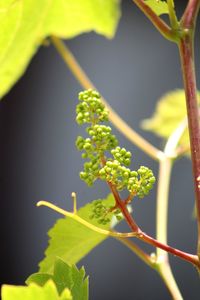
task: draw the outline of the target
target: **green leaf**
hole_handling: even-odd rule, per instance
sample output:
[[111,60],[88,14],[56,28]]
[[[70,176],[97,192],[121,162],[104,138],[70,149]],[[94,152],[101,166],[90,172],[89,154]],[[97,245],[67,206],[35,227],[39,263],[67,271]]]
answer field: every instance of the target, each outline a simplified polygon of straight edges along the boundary
[[2,300],[72,300],[71,292],[67,289],[63,290],[62,294],[60,296],[58,293],[55,284],[50,280],[42,287],[34,283],[31,283],[28,287],[24,286],[3,285],[2,290]]
[[34,274],[29,277],[26,282],[28,284],[35,283],[41,286],[42,286],[50,279],[52,279],[56,286],[59,294],[63,294],[61,293],[67,288],[70,290],[72,295],[73,299],[80,300],[88,300],[88,278],[85,278],[85,271],[83,267],[82,267],[79,271],[75,265],[70,266],[66,263],[60,259],[56,259],[54,267],[54,274],[36,273]]
[[[26,281],[26,284],[29,285],[32,283],[34,283],[40,286],[41,286],[45,285],[47,281],[52,280],[53,280],[55,284],[56,284],[54,280],[51,278],[53,277],[52,274],[42,273],[38,273],[40,272],[36,273],[35,273],[29,276]],[[57,289],[58,291],[58,286]]]
[[156,15],[169,14],[168,6],[166,2],[167,1],[157,0],[146,0],[145,3],[153,10]]
[[[45,253],[46,256],[43,261],[39,263],[40,268],[40,272],[45,273],[53,272],[52,271],[56,257],[58,257],[62,259],[70,264],[75,264],[87,254],[95,247],[107,238],[107,237],[88,228],[74,220],[69,218],[63,218],[58,220],[52,229],[51,228],[48,234],[50,238],[48,247]],[[78,215],[89,222],[99,227],[106,229],[110,228],[111,224],[107,223],[106,225],[98,224],[97,219],[90,219],[90,215],[92,210],[92,203],[89,203],[82,208],[78,211]],[[113,198],[110,194],[103,202],[104,205],[108,207],[110,206],[114,206],[115,203]]]
[[[146,130],[150,131],[165,139],[169,138],[169,137],[173,132],[186,117],[186,112],[185,95],[184,90],[176,90],[168,93],[163,96],[158,102],[154,113],[150,119],[147,119],[142,122],[142,128]],[[179,145],[189,149],[189,138],[188,129],[186,129],[180,141]],[[200,93],[198,93],[198,99],[200,103]]]
[[110,38],[114,35],[120,14],[119,7],[119,0],[41,0],[1,0],[0,7],[0,26],[1,30],[0,41],[0,76],[1,80],[0,91],[0,99],[7,93],[14,83],[21,77],[32,57],[35,53],[43,40],[50,35],[55,35],[61,38],[71,38],[79,34],[93,30]]

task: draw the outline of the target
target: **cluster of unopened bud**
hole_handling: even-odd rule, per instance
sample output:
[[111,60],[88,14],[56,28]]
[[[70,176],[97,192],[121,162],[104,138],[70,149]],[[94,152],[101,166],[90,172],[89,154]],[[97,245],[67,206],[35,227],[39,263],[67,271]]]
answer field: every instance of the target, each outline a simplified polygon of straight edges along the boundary
[[136,171],[133,171],[126,167],[120,164],[120,162],[116,160],[111,160],[107,161],[104,167],[100,169],[99,173],[99,177],[103,180],[110,182],[120,191],[126,188],[132,195],[136,196],[136,195],[140,198],[142,198],[149,193],[149,192],[153,187],[154,182],[155,184],[155,178],[152,171],[149,168],[142,166]]
[[93,200],[91,213],[90,217],[89,215],[90,219],[97,219],[97,221],[99,224],[106,225],[106,224],[111,222],[112,215],[115,215],[116,219],[119,221],[123,219],[122,213],[121,213],[120,209],[112,207],[106,207],[101,199],[99,199],[94,201]]
[[153,174],[152,170],[144,166],[142,166],[135,172],[135,176],[131,176],[128,181],[127,188],[129,191],[131,193],[138,196],[139,198],[143,198],[144,196],[148,195],[149,191],[152,189],[154,184],[156,180]]
[[[127,186],[128,182],[129,179],[131,175],[131,170],[128,168],[120,164],[120,162],[116,160],[108,160],[103,168],[99,171],[99,175],[101,179],[112,183],[114,185],[115,185],[118,190],[122,190]],[[135,172],[133,171],[132,171],[133,174]]]
[[123,219],[123,216],[120,209],[118,208],[119,209],[115,209],[114,212],[113,212],[117,220],[120,221]]
[[80,171],[80,178],[86,182],[88,186],[92,186],[92,185],[97,178],[98,178],[99,174],[100,164],[100,160],[98,155],[96,156],[94,156],[90,155],[90,161],[86,161],[84,164],[84,169],[81,173]]
[[[98,177],[103,180],[111,183],[120,191],[127,188],[131,195],[142,198],[149,193],[153,186],[155,179],[153,173],[149,168],[142,166],[136,171],[133,171],[126,167],[131,164],[131,153],[124,148],[119,147],[116,137],[112,134],[112,130],[110,126],[106,126],[98,123],[108,120],[108,112],[101,101],[99,93],[90,89],[83,92],[79,93],[79,100],[82,102],[78,104],[76,109],[77,115],[76,119],[79,124],[90,123],[91,125],[85,129],[90,137],[85,138],[78,136],[76,143],[78,150],[83,151],[82,158],[89,160],[84,163],[84,170],[80,174],[80,178],[86,182],[90,187]],[[98,211],[101,216],[104,209],[98,201],[98,205],[96,204],[95,212]],[[113,158],[104,159],[108,155],[104,155],[107,150],[112,154]],[[99,214],[94,213],[94,217]]]
[[91,216],[90,214],[90,219],[97,219],[97,221],[99,224],[106,225],[108,223],[110,223],[111,219],[109,215],[108,217],[109,209],[103,204],[101,199],[98,200],[94,201],[92,207]]
[[110,126],[96,124],[92,126],[87,128],[87,131],[88,133],[91,137],[93,144],[95,144],[97,149],[103,151],[110,150],[118,144],[118,142],[115,136],[111,134],[112,129],[111,128]]
[[98,92],[91,89],[87,90],[79,93],[79,99],[81,102],[77,105],[76,110],[77,115],[76,119],[77,123],[81,125],[85,123],[91,123],[91,120],[95,123],[106,121],[108,120],[108,112],[105,107],[100,98],[101,98],[99,93]]
[[95,148],[93,144],[91,139],[89,138],[84,139],[83,137],[79,136],[78,136],[76,140],[76,145],[77,149],[81,151],[85,150],[86,153],[94,153],[92,152],[96,149]]
[[144,196],[148,195],[149,191],[153,188],[154,182],[155,184],[156,179],[151,169],[148,168],[144,166],[141,166],[137,171],[138,175],[139,173],[139,177],[138,184],[139,182],[139,187],[137,191],[137,194],[139,198],[143,198]]
[[115,147],[117,148],[111,150],[111,154],[113,155],[114,159],[121,163],[122,164],[126,165],[124,166],[129,166],[131,162],[131,156],[132,156],[130,151],[128,151],[124,148],[122,148],[118,146],[119,147]]
[[79,151],[83,151],[82,158],[90,160],[84,163],[84,170],[80,174],[80,178],[86,182],[90,187],[96,179],[97,179],[101,164],[100,156],[104,154],[105,151],[109,151],[117,146],[118,142],[115,136],[111,132],[112,130],[110,126],[99,124],[100,123],[108,120],[108,112],[105,107],[101,101],[99,93],[90,89],[83,92],[79,93],[79,100],[82,102],[78,104],[76,109],[77,115],[76,119],[79,124],[90,123],[91,125],[85,129],[89,135],[88,139],[81,136],[77,136],[76,145]]

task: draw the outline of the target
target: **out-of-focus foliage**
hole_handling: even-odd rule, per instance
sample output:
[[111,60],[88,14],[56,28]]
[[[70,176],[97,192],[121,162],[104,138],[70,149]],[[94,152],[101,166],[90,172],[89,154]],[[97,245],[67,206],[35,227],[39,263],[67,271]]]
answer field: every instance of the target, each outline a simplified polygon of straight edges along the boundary
[[158,16],[164,14],[168,14],[169,12],[167,2],[162,0],[147,0],[145,1],[148,6],[151,7],[151,8]]
[[45,38],[51,35],[55,35],[61,38],[71,38],[79,34],[93,30],[100,34],[102,34],[109,38],[113,37],[120,15],[119,0],[42,0],[0,0],[0,26],[1,30],[0,39],[0,76],[1,80],[0,89],[0,98],[2,98],[10,89],[17,80],[21,77],[28,65],[31,59]]
[[[158,102],[154,113],[151,118],[147,119],[142,122],[142,128],[146,130],[150,131],[165,139],[167,139],[173,132],[186,118],[186,112],[185,95],[184,90],[176,90],[168,93],[163,96]],[[183,147],[189,150],[189,135],[187,127],[183,134],[179,144]],[[198,99],[200,104],[200,93],[198,93]]]

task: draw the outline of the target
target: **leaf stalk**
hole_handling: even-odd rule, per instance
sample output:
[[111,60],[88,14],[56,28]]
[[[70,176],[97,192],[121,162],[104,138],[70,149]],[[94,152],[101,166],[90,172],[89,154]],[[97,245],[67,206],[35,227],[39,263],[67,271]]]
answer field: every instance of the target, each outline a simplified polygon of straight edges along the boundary
[[168,7],[169,13],[169,17],[171,26],[173,30],[178,30],[179,28],[179,22],[178,22],[174,6],[174,0],[167,0]]
[[127,238],[136,236],[136,232],[132,232],[124,233],[111,231],[103,229],[92,224],[88,222],[79,216],[78,215],[78,214],[66,211],[67,210],[62,209],[55,205],[47,201],[42,200],[37,203],[37,205],[38,207],[43,206],[49,207],[51,209],[67,217],[71,218],[79,223],[92,230],[100,234],[117,238]]
[[152,23],[159,32],[167,39],[171,41],[176,42],[179,40],[179,37],[175,31],[167,25],[167,23],[160,18],[145,2],[144,0],[132,0],[138,7],[146,16]]
[[[92,224],[83,219],[76,214],[67,211],[62,209],[51,203],[43,200],[42,200],[37,203],[37,206],[45,206],[50,208],[67,217],[69,217],[73,219],[81,224],[94,231],[107,236],[123,238],[136,237],[141,240],[147,243],[156,247],[159,247],[164,250],[189,262],[190,262],[199,268],[200,268],[200,263],[198,257],[198,256],[190,254],[161,243],[140,230],[141,231],[135,232],[131,232],[125,233],[110,231],[103,229]],[[132,218],[130,214],[127,209],[127,213],[124,213],[125,210],[123,208],[122,212],[127,221],[131,228],[132,228],[131,223],[130,225],[131,221]],[[127,217],[128,215],[129,213],[129,217]]]

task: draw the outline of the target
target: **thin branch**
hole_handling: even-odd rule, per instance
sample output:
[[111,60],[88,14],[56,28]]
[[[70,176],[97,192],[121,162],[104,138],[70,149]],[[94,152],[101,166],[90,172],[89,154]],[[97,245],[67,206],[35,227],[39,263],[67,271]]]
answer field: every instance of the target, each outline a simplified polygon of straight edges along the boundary
[[[163,152],[152,145],[148,142],[128,125],[111,107],[104,98],[101,98],[109,111],[109,119],[118,130],[129,140],[154,159],[159,161],[163,156]],[[86,74],[80,66],[75,58],[67,46],[65,45],[63,41],[56,37],[51,37],[52,42],[56,49],[75,77],[83,87],[83,88],[87,89],[91,88],[96,89],[95,87]]]
[[[180,250],[170,246],[166,243],[163,243],[155,239],[144,232],[142,231],[133,218],[127,208],[125,202],[121,199],[119,194],[115,187],[111,183],[107,182],[112,192],[116,202],[116,204],[120,209],[126,221],[129,226],[133,231],[135,233],[135,237],[138,238],[143,241],[154,246],[154,247],[159,248],[178,257],[191,263],[195,265],[199,270],[200,268],[200,261],[197,255],[194,255]],[[164,239],[167,239],[166,234],[167,233],[163,232],[161,233],[164,234]],[[166,230],[166,227],[164,227],[164,230]],[[164,257],[167,258],[166,254]],[[165,207],[166,211],[168,210]],[[166,191],[167,193],[167,188]]]
[[[167,244],[167,234],[168,212],[168,206],[169,190],[172,165],[173,160],[177,157],[177,150],[178,144],[184,132],[187,127],[187,119],[185,118],[178,126],[173,132],[168,139],[164,151],[165,157],[161,162],[160,160],[159,169],[158,182],[157,197],[156,220],[156,238],[161,242]],[[165,255],[162,250],[158,248],[157,251],[157,255]]]
[[[167,157],[162,161],[161,160],[159,167],[158,182],[157,197],[156,218],[156,238],[161,242],[166,244],[167,242],[167,235],[168,213],[168,203],[169,189],[171,173],[172,165],[172,159]],[[157,255],[160,256],[165,256],[168,254],[162,252],[164,251],[158,248],[157,251]],[[167,261],[167,256],[166,259]]]
[[150,267],[155,269],[156,267],[156,263],[152,260],[151,256],[146,253],[134,243],[129,239],[125,238],[120,238],[116,237],[115,239],[116,239],[120,242],[126,246],[133,252],[144,262]]
[[188,4],[185,10],[181,20],[181,25],[183,29],[191,29],[195,27],[196,21],[197,16],[200,8],[200,1],[198,0],[189,0],[188,3]]
[[47,201],[42,200],[37,203],[37,207],[44,206],[48,207],[57,212],[61,214],[74,220],[83,225],[91,230],[92,230],[103,235],[109,236],[117,238],[124,238],[133,237],[137,234],[133,232],[124,233],[111,231],[103,229],[92,224],[80,217],[75,213],[69,212],[63,209],[62,209],[55,205]]
[[141,230],[130,214],[125,205],[122,205],[122,201],[120,201],[120,206],[119,206],[124,217],[130,227],[134,232],[135,233],[135,237],[157,248],[159,248],[178,257],[191,263],[196,266],[199,270],[200,268],[200,262],[198,256],[180,250],[170,246],[166,243],[163,243],[152,237],[147,234]]
[[172,273],[170,266],[168,263],[160,263],[159,265],[158,263],[158,268],[157,270],[160,275],[161,276],[169,291],[172,297],[172,299],[177,300],[183,300],[183,298],[177,286],[177,284]]
[[158,272],[169,291],[172,297],[172,299],[177,300],[183,300],[183,299],[180,292],[178,288],[175,280],[171,271],[171,269],[168,263],[166,265],[166,261],[161,258],[164,258],[160,256],[158,257],[154,252],[150,255],[147,254],[142,250],[134,243],[129,239],[119,238],[115,238],[119,241],[126,246],[134,253],[145,263],[150,267]]
[[[49,202],[45,201],[42,200],[37,203],[37,206],[46,206],[63,215],[67,217],[71,218],[90,229],[96,232],[107,236],[123,238],[136,237],[141,240],[155,247],[158,247],[182,259],[192,263],[193,264],[199,268],[200,268],[200,263],[198,257],[198,256],[190,254],[161,243],[140,230],[136,232],[131,232],[125,233],[110,231],[100,228],[88,222],[77,215],[77,214],[66,211],[60,208]],[[130,219],[133,219],[128,211],[124,215],[124,207],[122,211],[122,212],[124,216],[131,228],[133,227],[130,223]],[[127,220],[127,214],[129,214],[129,218]]]
[[135,233],[140,234],[141,230],[140,229],[132,217],[128,210],[125,202],[121,200],[121,199],[117,190],[114,185],[111,184],[113,183],[107,182],[108,185],[113,195],[117,206],[121,211],[125,219],[130,227]]
[[178,38],[176,32],[173,31],[160,17],[156,15],[152,9],[146,4],[144,0],[132,0],[147,17],[153,24],[162,35],[167,39],[171,41],[177,42]]
[[200,270],[200,262],[198,256],[180,250],[170,246],[166,244],[161,243],[157,240],[155,239],[143,232],[136,236],[136,237],[145,242],[155,247],[158,247],[169,253],[182,259],[193,264],[195,266]]
[[[121,199],[115,187],[111,183],[107,182],[112,192],[116,202],[116,204],[120,209],[126,221],[129,226],[133,231],[135,233],[135,237],[147,243],[152,245],[157,248],[159,248],[178,257],[191,263],[197,267],[199,270],[200,268],[200,261],[197,255],[194,255],[180,250],[170,246],[166,243],[163,243],[155,239],[144,232],[142,231],[133,218],[127,208],[125,203]],[[166,240],[166,233],[162,233],[165,234],[164,237]],[[167,258],[166,254],[164,257]]]
[[[157,196],[156,219],[156,239],[164,244],[167,244],[167,235],[168,213],[168,208],[169,190],[171,174],[173,160],[177,155],[177,148],[179,141],[187,127],[187,119],[185,118],[174,131],[168,139],[165,147],[164,152],[166,156],[161,162],[160,160],[159,168],[158,183]],[[183,299],[180,292],[172,272],[168,259],[168,252],[160,248],[157,248],[157,258],[160,263],[158,266],[158,271],[163,279],[174,299],[179,300]]]

